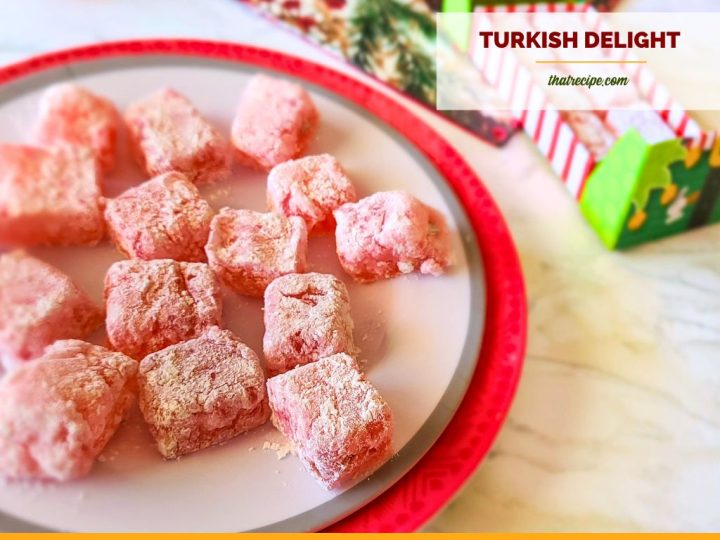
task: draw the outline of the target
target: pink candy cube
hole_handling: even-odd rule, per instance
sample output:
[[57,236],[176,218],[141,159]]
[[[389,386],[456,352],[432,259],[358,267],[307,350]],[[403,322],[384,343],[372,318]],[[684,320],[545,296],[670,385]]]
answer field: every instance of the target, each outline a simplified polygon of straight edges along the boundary
[[227,177],[230,172],[230,146],[220,134],[200,113],[186,97],[171,89],[164,89],[156,92],[133,104],[126,110],[125,119],[136,159],[149,175],[153,176],[172,171],[184,173],[194,183],[213,182]]
[[269,413],[264,372],[256,354],[228,331],[213,327],[195,339],[175,345],[149,355],[141,362],[139,372],[139,387],[140,407],[154,437],[159,451],[165,458],[172,459],[225,442],[238,435],[266,423]]
[[268,206],[272,211],[288,216],[297,216],[304,219],[310,232],[322,233],[332,231],[335,225],[332,212],[343,204],[356,201],[355,189],[338,161],[330,154],[322,154],[285,162],[274,167],[268,176],[267,193]]
[[232,126],[231,137],[238,160],[242,164],[267,171],[277,164],[301,156],[316,133],[319,115],[309,95],[300,85],[281,79],[272,78],[265,75],[256,75],[248,84],[242,95]]
[[208,203],[200,197],[198,190],[182,173],[170,172],[157,177],[127,191],[115,199],[109,199],[104,213],[109,233],[119,250],[131,258],[147,259],[173,259],[181,261],[198,262],[205,260],[204,247],[207,241],[213,213]]
[[15,145],[0,145],[0,232],[0,244],[15,245],[95,245],[104,237],[104,222],[102,216],[100,179],[94,158],[87,149],[57,152],[52,152],[34,147]]
[[359,282],[369,282],[418,271],[424,274],[441,275],[450,264],[450,240],[446,222],[440,213],[425,205],[410,194],[400,191],[379,192],[356,203],[345,204],[333,213],[337,222],[336,233],[336,249],[344,270]]
[[286,218],[272,213],[262,213],[249,210],[224,208],[214,217],[206,250],[209,263],[215,273],[229,286],[239,293],[254,296],[261,296],[270,282],[281,275],[304,272],[306,267],[307,231],[304,221],[297,217]]
[[298,368],[270,379],[267,384],[273,423],[292,443],[304,467],[328,490],[370,475],[392,455],[393,416],[387,404],[359,370],[352,358],[342,353]]
[[277,278],[266,288],[264,313],[265,331],[263,345],[265,360],[269,373],[274,374],[282,373],[296,367],[339,353],[355,356],[357,352],[353,339],[353,323],[350,313],[349,297],[345,285],[332,275],[310,273],[306,274],[290,274]]
[[77,287],[70,278],[55,268],[22,252],[17,251],[0,256],[0,362],[9,370],[24,362],[40,356],[45,348],[58,339],[83,338],[103,323],[103,312],[91,300],[86,293]]
[[57,342],[48,348],[42,358],[22,366],[0,381],[0,474],[12,479],[43,479],[63,481],[80,478],[88,474],[95,460],[114,434],[133,401],[137,363],[128,357],[82,341],[69,340]]
[[39,121],[35,131],[35,141],[39,146],[56,147],[70,145],[90,148],[98,160],[103,171],[108,172],[114,167],[117,135],[120,122],[120,117],[112,102],[98,96],[79,86],[71,84],[58,84],[47,89],[41,98]]
[[220,324],[222,308],[220,288],[209,267],[201,263],[186,263],[169,260],[156,260],[150,261],[133,260],[117,262],[111,266],[105,278],[106,327],[109,340],[113,348],[139,360],[151,353],[180,342],[197,337],[208,328]]

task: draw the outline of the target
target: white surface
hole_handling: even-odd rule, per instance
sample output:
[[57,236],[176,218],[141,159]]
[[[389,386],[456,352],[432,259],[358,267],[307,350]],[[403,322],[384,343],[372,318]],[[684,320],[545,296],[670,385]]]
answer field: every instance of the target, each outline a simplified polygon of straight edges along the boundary
[[[65,530],[116,531],[238,531],[268,526],[312,509],[338,495],[320,488],[292,456],[279,462],[274,452],[262,451],[264,441],[283,441],[269,425],[218,448],[185,457],[176,462],[165,462],[157,453],[140,417],[123,426],[106,450],[100,463],[87,479],[65,485],[7,484],[0,489],[0,510],[44,526]],[[394,446],[399,451],[424,424],[438,404],[453,377],[464,346],[470,318],[470,281],[460,237],[454,234],[454,251],[457,263],[450,274],[435,279],[413,275],[369,285],[355,285],[340,268],[331,237],[310,240],[310,269],[335,274],[348,284],[358,343],[368,376],[392,408],[396,425]],[[406,189],[446,215],[452,229],[457,230],[445,201],[424,168],[386,131],[342,103],[323,95],[313,94],[323,121],[309,153],[329,152],[340,159],[362,196],[387,189]],[[133,100],[168,84],[185,95],[227,135],[240,91],[253,73],[213,67],[175,67],[145,66],[74,77],[76,82],[112,100],[122,110]],[[103,277],[110,263],[123,258],[107,243],[97,248],[47,248],[32,251],[69,273],[101,304]],[[210,187],[201,187],[201,192],[216,210],[226,205],[265,211],[265,176],[238,166],[232,178]],[[262,351],[262,301],[227,293],[224,304],[224,323],[255,351]],[[0,141],[23,141],[36,115],[39,90],[0,105]],[[108,179],[108,195],[112,196],[144,179],[124,147],[120,152],[122,167]],[[454,306],[453,313],[439,308],[439,301]],[[105,337],[99,331],[96,342],[103,344]]]
[[[529,344],[526,368],[510,418],[487,461],[456,500],[426,528],[433,531],[480,530],[714,530],[720,529],[720,337],[720,226],[711,227],[620,254],[607,252],[584,222],[577,209],[532,145],[520,135],[502,150],[494,149],[438,119],[420,112],[462,152],[488,186],[508,218],[524,264],[530,305]],[[159,0],[136,3],[111,0],[0,2],[0,60],[9,61],[74,43],[142,36],[192,36],[257,43],[342,67],[319,50],[253,16],[232,0]],[[633,6],[657,9],[716,9],[716,1],[680,2],[669,0],[632,0]]]

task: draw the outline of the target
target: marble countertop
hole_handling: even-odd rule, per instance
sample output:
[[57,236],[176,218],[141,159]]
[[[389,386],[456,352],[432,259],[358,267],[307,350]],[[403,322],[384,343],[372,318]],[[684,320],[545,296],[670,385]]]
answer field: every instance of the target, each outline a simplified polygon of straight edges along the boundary
[[[608,253],[582,219],[578,208],[526,138],[517,135],[504,149],[494,149],[431,114],[408,103],[448,138],[483,178],[508,219],[522,259],[529,295],[529,338],[526,367],[511,414],[487,460],[456,499],[426,527],[426,531],[649,530],[720,530],[720,262],[720,226],[710,227],[622,253]],[[296,37],[273,26],[233,0],[154,0],[136,4],[118,0],[28,0],[0,3],[0,65],[56,48],[105,40],[146,37],[194,37],[248,42],[293,53],[349,71],[345,65]],[[662,0],[645,0],[649,6],[664,7]]]

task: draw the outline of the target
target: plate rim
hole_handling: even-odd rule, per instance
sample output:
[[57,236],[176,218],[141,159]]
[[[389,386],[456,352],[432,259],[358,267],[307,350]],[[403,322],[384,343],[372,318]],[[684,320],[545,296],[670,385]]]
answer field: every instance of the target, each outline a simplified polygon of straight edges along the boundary
[[211,58],[252,64],[288,74],[318,84],[313,78],[323,76],[320,86],[355,103],[389,126],[423,154],[447,182],[461,203],[475,232],[484,270],[486,302],[485,325],[476,367],[461,403],[447,426],[427,452],[401,479],[372,501],[326,529],[335,532],[406,532],[418,529],[442,508],[470,477],[487,453],[507,415],[521,375],[526,343],[527,312],[524,283],[518,255],[508,228],[497,206],[481,181],[457,152],[441,135],[402,104],[363,82],[330,68],[277,51],[236,43],[190,39],[142,39],[98,43],[43,54],[0,68],[0,87],[29,75],[67,64],[126,56],[166,55]]

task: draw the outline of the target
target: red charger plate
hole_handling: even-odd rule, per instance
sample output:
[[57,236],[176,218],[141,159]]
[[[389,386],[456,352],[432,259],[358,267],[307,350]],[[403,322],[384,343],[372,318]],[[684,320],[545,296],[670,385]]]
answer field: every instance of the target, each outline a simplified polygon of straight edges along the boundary
[[459,154],[429,126],[398,103],[359,81],[317,64],[269,50],[237,44],[191,40],[140,40],[98,44],[43,55],[0,69],[0,85],[48,69],[80,61],[114,57],[153,54],[185,55],[242,62],[290,74],[326,88],[356,103],[392,127],[422,151],[448,181],[467,212],[482,253],[486,284],[486,325],[480,354],[475,371],[464,398],[454,417],[437,441],[418,463],[397,483],[361,509],[325,530],[333,532],[404,532],[417,530],[442,508],[470,477],[487,453],[506,417],[520,377],[526,342],[526,300],[520,263],[506,223],[488,191]]

